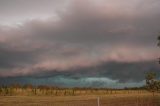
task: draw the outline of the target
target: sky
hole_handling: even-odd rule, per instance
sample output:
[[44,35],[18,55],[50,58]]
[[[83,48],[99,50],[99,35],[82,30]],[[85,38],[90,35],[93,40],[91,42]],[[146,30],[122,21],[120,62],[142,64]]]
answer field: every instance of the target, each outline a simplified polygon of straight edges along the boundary
[[160,31],[160,0],[0,0],[0,84],[6,84],[19,83],[23,84],[48,85],[64,87],[101,87],[118,88],[140,86],[145,84],[144,77],[145,79],[145,73],[149,71],[154,71],[159,73],[160,66],[158,63],[158,58],[160,54],[160,50],[157,46],[157,37]]

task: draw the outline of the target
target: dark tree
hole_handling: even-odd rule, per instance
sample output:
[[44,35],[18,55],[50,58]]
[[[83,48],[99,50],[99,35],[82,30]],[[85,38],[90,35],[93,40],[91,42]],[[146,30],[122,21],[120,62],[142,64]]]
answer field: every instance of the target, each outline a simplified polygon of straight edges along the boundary
[[[160,87],[160,81],[158,80],[156,80],[156,73],[152,72],[148,72],[145,77],[146,81],[146,86],[148,89],[149,90],[153,92],[153,95],[155,91],[159,91]],[[160,34],[157,39],[158,39],[158,43],[157,44],[159,48],[160,46]],[[160,57],[159,59],[159,65],[160,63]]]
[[145,77],[146,81],[146,86],[148,90],[153,92],[153,95],[156,89],[156,84],[155,86],[156,82],[155,84],[156,79],[155,81],[156,75],[156,73],[152,72],[148,72]]
[[158,39],[158,44],[157,44],[160,48],[160,34],[157,39]]
[[148,72],[148,74],[147,72],[145,77],[146,81],[146,85],[149,87],[153,86],[156,76],[156,73],[152,72]]
[[[160,46],[160,34],[157,39],[158,39],[158,43],[157,44],[159,48]],[[159,65],[160,63],[160,56],[159,58]]]
[[158,80],[156,80],[156,73],[152,72],[148,72],[145,77],[146,79],[146,86],[149,91],[153,92],[153,96],[155,92],[159,92],[160,88],[160,81]]

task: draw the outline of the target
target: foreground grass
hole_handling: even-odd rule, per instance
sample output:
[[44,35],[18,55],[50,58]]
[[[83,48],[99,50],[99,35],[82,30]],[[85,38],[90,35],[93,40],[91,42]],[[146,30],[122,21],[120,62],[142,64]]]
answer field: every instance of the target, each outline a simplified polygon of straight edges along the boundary
[[157,94],[153,97],[154,96],[150,93],[144,93],[136,94],[138,93],[133,93],[131,94],[121,94],[101,95],[91,95],[67,96],[0,96],[0,106],[98,106],[97,103],[97,97],[101,98],[100,99],[100,106],[160,106],[160,95],[158,94]]

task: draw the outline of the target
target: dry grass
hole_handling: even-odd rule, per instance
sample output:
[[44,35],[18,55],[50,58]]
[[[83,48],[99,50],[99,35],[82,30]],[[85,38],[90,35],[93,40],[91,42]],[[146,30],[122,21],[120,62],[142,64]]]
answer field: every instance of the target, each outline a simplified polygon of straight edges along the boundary
[[115,94],[93,95],[75,96],[0,96],[0,106],[97,106],[97,97],[101,98],[100,99],[100,106],[160,106],[160,95],[158,94],[157,94],[153,97],[154,96],[150,93],[132,93],[128,94],[127,93],[123,94]]

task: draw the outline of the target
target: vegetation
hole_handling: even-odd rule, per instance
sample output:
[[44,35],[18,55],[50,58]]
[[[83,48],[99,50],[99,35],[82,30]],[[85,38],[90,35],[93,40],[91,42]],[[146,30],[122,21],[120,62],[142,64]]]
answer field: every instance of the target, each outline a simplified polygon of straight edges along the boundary
[[[160,34],[158,37],[158,44],[157,44],[159,48],[160,46]],[[159,58],[159,65],[160,63],[160,56]]]
[[[146,86],[148,90],[153,92],[153,96],[154,94],[154,92],[159,92],[160,88],[160,81],[156,79],[156,73],[154,72],[150,72],[146,73],[145,80],[146,78]],[[158,44],[157,44],[160,48],[160,34],[157,39],[158,39]],[[159,65],[160,63],[160,57],[159,59]]]
[[158,45],[160,48],[160,34],[157,39],[158,39]]
[[18,106],[97,106],[97,97],[99,97],[100,102],[100,106],[160,106],[160,96],[158,96],[158,95],[153,98],[150,93],[143,93],[141,94],[134,93],[130,94],[117,94],[107,95],[103,94],[99,95],[92,95],[74,96],[4,96],[0,96],[0,106],[13,106],[11,105]]
[[14,106],[24,106],[22,105],[29,106],[67,106],[97,106],[97,97],[101,98],[100,99],[100,106],[131,106],[129,105],[136,106],[159,106],[160,104],[160,95],[156,93],[155,92],[156,96],[151,96],[152,93],[148,92],[145,88],[146,87],[139,87],[131,88],[117,89],[97,88],[62,88],[51,86],[39,85],[41,86],[34,86],[30,84],[24,85],[16,84],[12,84],[14,85],[6,86],[1,86],[0,89],[0,106],[10,106],[14,103]]
[[136,93],[134,92],[140,93],[147,92],[144,87],[140,87],[120,89],[116,89],[102,88],[71,88],[62,88],[51,86],[39,85],[41,86],[34,86],[30,84],[24,85],[16,84],[12,84],[14,85],[6,86],[1,86],[0,89],[0,95],[3,96],[31,96],[35,95],[40,96],[69,96],[86,95],[99,95],[103,94],[107,95],[114,94],[123,94]]
[[148,72],[145,77],[146,79],[146,86],[148,90],[153,92],[153,96],[155,92],[159,92],[160,88],[160,81],[158,80],[156,80],[156,73],[152,72]]

